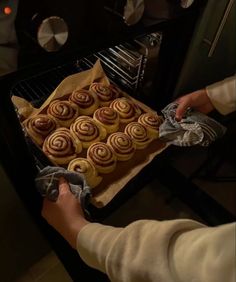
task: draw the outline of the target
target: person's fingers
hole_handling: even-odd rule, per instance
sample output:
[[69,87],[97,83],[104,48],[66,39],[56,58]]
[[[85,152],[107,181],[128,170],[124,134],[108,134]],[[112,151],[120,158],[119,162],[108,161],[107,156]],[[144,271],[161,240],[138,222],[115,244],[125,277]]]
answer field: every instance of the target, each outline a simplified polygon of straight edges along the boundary
[[177,121],[180,121],[185,113],[187,109],[189,106],[189,100],[187,99],[180,99],[176,102],[178,102],[178,107],[177,105],[176,113],[175,117]]
[[59,183],[59,196],[62,194],[66,193],[69,189],[69,185],[65,178],[61,177],[60,176]]

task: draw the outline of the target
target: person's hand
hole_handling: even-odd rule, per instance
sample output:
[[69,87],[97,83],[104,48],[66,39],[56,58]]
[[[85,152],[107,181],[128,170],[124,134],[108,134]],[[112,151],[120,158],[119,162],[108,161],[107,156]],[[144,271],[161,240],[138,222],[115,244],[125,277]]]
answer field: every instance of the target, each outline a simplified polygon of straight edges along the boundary
[[70,192],[68,183],[62,177],[59,182],[59,195],[57,201],[55,202],[50,201],[45,198],[43,202],[42,215],[50,225],[56,229],[70,244],[74,248],[76,248],[76,240],[77,236],[80,231],[85,225],[89,223],[85,218],[81,207],[78,201],[72,193]]
[[179,104],[176,110],[176,116],[175,116],[177,121],[180,121],[184,115],[188,107],[191,107],[200,112],[207,114],[214,110],[214,107],[209,98],[205,89],[202,89],[183,96],[177,99],[176,102]]

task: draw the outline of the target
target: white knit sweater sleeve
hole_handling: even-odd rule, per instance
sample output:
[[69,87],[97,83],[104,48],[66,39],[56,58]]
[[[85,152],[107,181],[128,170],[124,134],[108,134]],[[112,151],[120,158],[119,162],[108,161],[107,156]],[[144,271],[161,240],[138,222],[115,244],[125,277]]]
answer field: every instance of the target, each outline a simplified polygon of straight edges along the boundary
[[219,282],[225,281],[230,282],[235,282],[235,267],[236,263],[235,254],[235,236],[236,224],[234,223],[211,228],[191,220],[175,220],[162,222],[150,220],[141,220],[133,223],[124,228],[117,228],[94,223],[86,225],[79,233],[77,239],[77,249],[82,259],[90,266],[106,273],[111,281],[130,282]]
[[207,94],[215,108],[222,114],[225,115],[230,113],[234,111],[236,111],[236,75],[235,75],[224,80],[213,84],[206,87],[207,93]]

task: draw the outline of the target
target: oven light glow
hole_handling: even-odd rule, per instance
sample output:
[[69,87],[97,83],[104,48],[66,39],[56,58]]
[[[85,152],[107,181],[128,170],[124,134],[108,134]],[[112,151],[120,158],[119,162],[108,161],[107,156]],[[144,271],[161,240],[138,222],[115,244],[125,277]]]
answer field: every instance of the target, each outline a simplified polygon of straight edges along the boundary
[[4,7],[4,12],[6,15],[10,15],[12,13],[12,9],[8,6],[6,7]]

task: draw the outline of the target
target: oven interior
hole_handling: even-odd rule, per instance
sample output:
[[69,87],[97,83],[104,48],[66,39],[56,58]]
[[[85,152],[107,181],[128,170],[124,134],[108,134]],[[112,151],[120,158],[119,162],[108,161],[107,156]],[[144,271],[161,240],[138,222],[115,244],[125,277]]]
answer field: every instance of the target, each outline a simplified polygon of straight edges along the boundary
[[158,59],[158,55],[162,38],[161,32],[158,32],[138,37],[131,42],[126,42],[91,54],[82,58],[75,58],[69,62],[64,63],[46,71],[18,82],[17,84],[12,87],[11,94],[27,99],[27,101],[32,102],[35,107],[38,107],[51,93],[56,87],[66,76],[91,68],[99,58],[108,77],[115,83],[129,92],[134,94],[145,84],[150,84],[151,78],[147,76],[148,71],[150,71],[151,64]]

